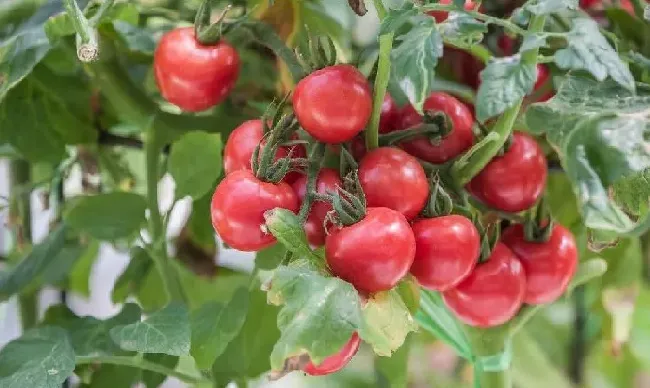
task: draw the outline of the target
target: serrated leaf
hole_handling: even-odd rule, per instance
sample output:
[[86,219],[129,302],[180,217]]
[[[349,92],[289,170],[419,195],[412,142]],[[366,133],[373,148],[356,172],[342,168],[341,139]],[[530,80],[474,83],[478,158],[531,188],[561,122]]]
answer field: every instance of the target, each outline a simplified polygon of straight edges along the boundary
[[64,381],[73,374],[75,366],[75,355],[69,339],[66,333],[63,329],[55,327],[43,327],[27,331],[19,338],[7,344],[0,352],[0,386],[4,388],[23,388],[28,387],[51,388],[60,388]]
[[479,43],[483,39],[483,34],[488,31],[487,25],[475,19],[471,16],[465,13],[459,12],[450,12],[446,20],[438,26],[440,32],[446,42],[450,42],[459,47],[464,47]]
[[281,263],[285,256],[287,250],[281,243],[277,243],[256,253],[255,262],[256,268],[264,270],[273,270]]
[[422,112],[424,102],[431,92],[432,82],[438,60],[443,54],[443,40],[437,29],[433,18],[424,17],[419,19],[417,25],[406,34],[396,39],[401,42],[391,53],[391,76],[417,111]]
[[638,216],[645,214],[649,210],[650,204],[650,169],[646,169],[642,171],[625,177],[615,183],[612,190],[614,195],[614,201],[618,204],[628,213]]
[[546,47],[546,40],[547,36],[544,34],[527,34],[524,38],[520,47],[519,51],[522,52],[542,47]]
[[273,236],[289,250],[301,257],[309,260],[314,264],[324,266],[324,257],[318,255],[310,248],[302,225],[297,215],[286,209],[278,208],[273,209],[273,210],[266,212],[264,216],[266,225]]
[[50,43],[41,25],[27,30],[4,41],[0,46],[0,102],[2,102],[9,91],[14,87],[23,79],[30,74],[33,69],[45,56],[50,49]]
[[146,199],[142,196],[134,193],[120,192],[111,193],[80,197],[64,215],[65,222],[79,231],[87,233],[91,236],[100,240],[113,240],[130,237],[140,230],[145,221]]
[[338,352],[348,341],[361,322],[361,312],[358,293],[352,285],[338,278],[327,277],[319,272],[305,260],[298,260],[288,266],[282,266],[276,269],[270,282],[270,288],[267,293],[268,302],[281,307],[277,321],[281,334],[271,353],[271,368],[278,371],[283,369],[286,359],[307,354],[315,364],[319,364],[327,357]]
[[191,333],[188,310],[183,304],[172,303],[162,309],[152,314],[144,321],[126,325],[116,326],[110,330],[110,335],[114,342],[124,350],[145,353],[160,353],[174,356],[189,355],[191,341],[190,337]]
[[169,160],[169,170],[176,184],[176,197],[181,198],[188,195],[196,199],[201,197],[214,187],[215,183],[221,172],[221,153],[222,147],[220,135],[216,134],[210,134],[200,131],[193,131],[185,134],[173,144]]
[[526,95],[532,91],[537,77],[537,69],[534,65],[523,63],[519,55],[515,56],[495,59],[488,63],[485,69],[480,72],[481,82],[478,92],[475,107],[477,119],[482,122],[490,118],[502,113],[507,109],[513,106]]
[[199,369],[206,370],[211,368],[216,358],[225,350],[227,346],[238,334],[245,321],[248,310],[249,295],[247,289],[241,288],[235,292],[233,297],[227,305],[214,302],[207,303],[191,314],[191,322],[192,333],[191,342],[191,354],[194,358]]
[[578,0],[531,0],[525,4],[524,9],[529,12],[536,15],[545,15],[555,13],[561,13],[568,10],[574,10],[578,9]]
[[590,19],[583,18],[574,20],[572,30],[566,35],[567,47],[559,50],[555,54],[555,62],[560,68],[570,70],[585,70],[592,74],[597,80],[602,81],[609,77],[625,88],[633,91],[635,88],[634,79],[627,66],[620,58],[618,54],[600,32],[598,24]]
[[361,309],[362,313],[362,321],[359,331],[359,336],[366,342],[372,346],[375,353],[380,356],[389,356],[403,344],[408,333],[417,329],[417,325],[410,313],[407,307],[396,290],[374,293],[364,304]]
[[419,10],[413,7],[413,4],[406,2],[402,8],[394,9],[390,9],[386,15],[381,22],[380,26],[379,35],[382,35],[395,32],[401,27],[405,24],[413,17],[419,14]]
[[119,38],[125,45],[128,50],[132,52],[135,52],[150,56],[153,54],[156,47],[156,43],[150,31],[146,29],[141,28],[136,25],[120,20],[114,20],[113,25],[116,33]]

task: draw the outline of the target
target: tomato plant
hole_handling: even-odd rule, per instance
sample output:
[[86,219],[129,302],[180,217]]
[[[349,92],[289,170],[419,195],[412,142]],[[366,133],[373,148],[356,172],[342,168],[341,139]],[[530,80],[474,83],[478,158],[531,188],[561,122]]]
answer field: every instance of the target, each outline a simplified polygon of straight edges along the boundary
[[291,373],[296,386],[379,387],[435,386],[496,388],[553,386],[642,387],[650,367],[650,240],[650,10],[645,0],[494,0],[481,2],[450,0],[188,0],[21,0],[0,3],[0,311],[0,387],[258,386]]

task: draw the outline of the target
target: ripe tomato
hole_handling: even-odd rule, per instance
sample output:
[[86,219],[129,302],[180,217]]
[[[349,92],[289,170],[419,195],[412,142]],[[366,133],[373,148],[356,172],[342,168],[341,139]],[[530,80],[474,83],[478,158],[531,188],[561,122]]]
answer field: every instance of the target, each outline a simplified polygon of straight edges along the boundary
[[[244,169],[251,170],[251,159],[255,149],[263,138],[262,120],[248,120],[234,130],[230,134],[224,150],[224,168],[226,175],[235,171]],[[296,145],[291,147],[280,147],[276,153],[275,160],[288,156],[290,152],[294,158],[302,158],[306,156],[305,146],[300,145]],[[296,180],[302,174],[295,172],[290,172],[285,177],[284,181],[290,183]],[[293,135],[296,140],[298,135]]]
[[371,207],[386,207],[400,212],[408,219],[412,219],[424,208],[429,196],[429,186],[426,175],[422,167],[415,158],[400,149],[391,147],[380,147],[367,153],[360,162],[358,170],[359,179],[367,200],[367,205]]
[[399,116],[398,108],[394,101],[388,92],[386,93],[382,104],[381,111],[379,127],[379,133],[386,133],[390,132],[394,129],[397,120]]
[[297,212],[299,207],[297,198],[291,187],[286,183],[282,182],[275,184],[261,181],[248,170],[238,170],[226,176],[218,185],[213,195],[211,203],[211,218],[214,229],[224,242],[233,248],[242,251],[257,251],[273,244],[276,240],[274,236],[264,230],[265,221],[263,216],[266,211],[279,207]]
[[360,344],[360,340],[358,335],[355,331],[350,339],[338,353],[328,357],[318,365],[314,365],[311,361],[303,368],[304,372],[313,376],[318,376],[330,374],[338,371],[345,367],[357,352]]
[[301,80],[297,85],[293,94],[293,107],[300,125],[317,140],[328,143],[340,143],[350,140],[366,126],[370,117],[372,108],[372,94],[366,78],[357,69],[350,65],[335,65],[318,70]]
[[[424,110],[440,111],[449,116],[453,125],[453,131],[443,138],[438,145],[434,145],[428,137],[417,138],[401,143],[400,147],[412,155],[429,162],[437,164],[443,163],[459,155],[471,147],[473,143],[473,133],[472,129],[473,119],[472,112],[460,101],[447,93],[439,92],[433,92],[424,103]],[[408,105],[402,110],[399,129],[407,129],[421,123],[423,119],[412,106]]]
[[474,268],[480,255],[480,236],[476,228],[470,220],[465,217],[457,215],[450,215],[441,217],[417,220],[413,223],[412,228],[416,243],[416,252],[414,261],[410,271],[422,286],[432,290],[443,291],[455,286],[468,276]]
[[[332,208],[332,204],[325,202],[318,201],[313,203],[310,212],[306,221],[304,227],[309,243],[315,246],[322,246],[325,242],[325,230],[323,224],[327,214]],[[337,191],[337,186],[341,188],[342,184],[338,171],[330,168],[324,168],[318,173],[316,184],[316,191],[321,194],[333,193]],[[301,203],[304,199],[307,187],[307,176],[302,175],[291,185],[297,195]]]
[[[448,15],[448,11],[431,11],[427,14],[434,17],[437,23],[442,23],[447,19]],[[470,0],[466,0],[464,6],[464,10],[473,10],[475,6],[474,2]],[[452,3],[452,0],[441,0],[437,3],[447,5]]]
[[202,45],[196,40],[193,27],[176,28],[163,36],[154,54],[154,70],[156,81],[163,97],[168,101],[178,106],[184,110],[193,112],[205,110],[223,101],[235,85],[240,70],[240,60],[236,50],[223,40],[213,45]]
[[388,290],[394,287],[407,273],[414,260],[415,250],[415,239],[409,224],[402,214],[387,208],[371,208],[367,209],[366,216],[356,224],[339,228],[334,228],[326,238],[325,250],[327,263],[335,275],[352,284],[357,290],[368,293]]
[[497,243],[487,262],[478,264],[474,270],[468,277],[455,287],[443,292],[443,299],[450,310],[452,310],[459,319],[468,325],[485,328],[500,325],[510,320],[518,311],[522,304],[526,288],[526,279],[522,265],[516,256],[503,243]]
[[471,54],[465,51],[449,46],[444,46],[444,55],[441,62],[446,64],[456,80],[477,90],[480,83],[480,72],[485,66],[485,64]]
[[560,225],[554,225],[550,238],[547,242],[530,242],[525,239],[523,225],[517,224],[506,229],[502,236],[502,241],[517,255],[523,266],[527,281],[526,291],[523,302],[530,304],[546,304],[554,301],[563,294],[576,271],[577,261],[577,249],[575,240],[571,232]]
[[522,132],[514,132],[511,146],[503,155],[495,157],[468,185],[468,190],[481,201],[492,208],[508,212],[520,212],[533,206],[543,192],[545,186],[547,174],[547,165],[545,156],[536,141],[529,135]]
[[[535,91],[539,89],[548,81],[550,77],[550,73],[548,67],[542,64],[537,64],[537,73],[538,71],[536,82],[534,86]],[[554,93],[551,89],[549,92],[545,93],[536,100],[540,102],[543,102],[548,100],[554,96]]]
[[515,39],[514,39],[507,35],[503,34],[504,35],[500,35],[497,41],[497,45],[501,51],[504,56],[509,56],[513,54],[514,52],[515,47],[516,43]]

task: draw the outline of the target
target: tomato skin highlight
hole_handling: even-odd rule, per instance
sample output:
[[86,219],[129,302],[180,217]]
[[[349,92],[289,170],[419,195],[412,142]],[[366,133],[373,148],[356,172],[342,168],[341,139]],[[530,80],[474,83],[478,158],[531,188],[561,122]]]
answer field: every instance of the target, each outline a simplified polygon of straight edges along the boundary
[[[472,113],[466,105],[451,95],[441,92],[433,92],[424,103],[424,110],[440,111],[448,115],[453,124],[453,130],[436,145],[432,144],[429,138],[424,136],[400,143],[400,147],[413,156],[434,164],[441,164],[459,155],[467,150],[472,146],[474,138],[472,127],[474,121]],[[399,127],[400,130],[407,129],[422,123],[422,118],[412,106],[408,105],[402,109]]]
[[360,182],[366,197],[368,207],[386,207],[400,212],[408,219],[412,219],[424,208],[429,196],[429,186],[425,172],[416,159],[402,150],[392,147],[380,147],[369,152],[364,156],[359,165],[358,172]]
[[502,156],[498,156],[491,160],[486,166],[467,186],[469,192],[485,204],[495,209],[510,212],[519,212],[532,207],[543,193],[547,176],[547,163],[546,158],[536,141],[529,135],[522,132],[514,132],[511,146]]
[[[262,121],[258,119],[256,120],[249,120],[243,123],[230,133],[224,149],[224,168],[226,175],[238,170],[251,170],[251,159],[255,149],[262,141],[263,137],[263,130]],[[291,151],[292,158],[302,158],[306,156],[306,151],[304,145],[295,145],[290,147],[279,147],[276,153],[275,160],[288,156]],[[293,182],[303,174],[296,172],[288,172],[284,179],[288,183]],[[298,138],[294,133],[294,138]]]
[[523,301],[528,304],[546,304],[557,300],[566,290],[576,271],[578,260],[578,253],[576,244],[573,234],[561,225],[554,225],[550,238],[547,242],[528,242],[525,238],[523,225],[517,224],[507,228],[502,235],[501,239],[513,252],[519,259],[523,266],[527,280],[526,293]]
[[345,142],[351,139],[365,128],[368,122],[372,111],[372,94],[367,80],[357,69],[350,65],[335,65],[318,70],[303,78],[297,85],[294,91],[292,100],[295,114],[300,124],[311,136],[320,141],[333,144]]
[[[313,203],[304,227],[309,243],[315,246],[322,246],[325,242],[325,236],[324,221],[327,214],[333,208],[330,203],[319,201]],[[338,171],[330,168],[322,168],[318,174],[316,182],[316,191],[320,194],[335,193],[339,187],[342,187],[342,182],[340,177]],[[301,204],[306,194],[307,186],[307,176],[302,175],[291,185]]]
[[368,208],[365,217],[358,223],[340,228],[333,228],[326,238],[325,248],[327,263],[335,275],[350,283],[359,291],[369,293],[388,290],[394,287],[407,273],[413,262],[415,253],[415,238],[408,222],[401,213],[387,208]]
[[356,331],[354,332],[350,339],[338,353],[328,357],[318,365],[314,365],[311,361],[303,368],[304,372],[312,376],[321,376],[337,372],[345,367],[358,351],[360,343],[360,339]]
[[226,176],[218,185],[213,195],[211,203],[211,218],[214,229],[224,242],[233,248],[242,251],[257,251],[273,244],[276,240],[272,234],[263,232],[262,227],[265,223],[264,213],[277,207],[287,209],[296,213],[299,207],[297,198],[292,188],[286,183],[282,182],[275,184],[261,181],[248,170],[238,170]]
[[495,247],[488,261],[477,265],[473,271],[468,277],[455,287],[443,292],[443,299],[448,308],[463,322],[472,326],[486,328],[500,325],[505,323],[514,317],[522,305],[526,287],[526,279],[522,264],[512,251],[499,241]]
[[480,235],[473,223],[465,217],[457,215],[450,215],[440,217],[416,220],[412,225],[416,243],[416,252],[414,261],[410,271],[422,286],[431,290],[444,291],[456,286],[470,274],[475,267],[480,255]]
[[382,105],[381,110],[379,127],[378,129],[379,133],[387,133],[393,131],[397,123],[396,122],[399,117],[399,110],[397,106],[392,98],[389,93],[386,93]]
[[163,97],[168,101],[178,106],[185,111],[196,112],[205,110],[223,101],[233,88],[238,78],[240,67],[240,59],[236,50],[223,40],[213,45],[202,45],[196,40],[193,27],[184,27],[172,30],[165,34],[160,41],[154,54],[154,72],[157,84]]

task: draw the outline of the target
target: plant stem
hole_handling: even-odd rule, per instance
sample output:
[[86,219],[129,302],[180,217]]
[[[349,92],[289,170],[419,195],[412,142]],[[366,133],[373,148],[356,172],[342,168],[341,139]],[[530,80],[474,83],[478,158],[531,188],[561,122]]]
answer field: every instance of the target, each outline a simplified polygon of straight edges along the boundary
[[158,182],[160,175],[159,167],[160,165],[160,156],[162,153],[162,147],[156,136],[156,119],[154,118],[147,128],[147,138],[145,142],[147,197],[149,213],[149,231],[151,235],[151,244],[152,248],[151,255],[159,271],[166,291],[171,301],[183,302],[184,298],[181,286],[176,272],[167,254],[166,239],[162,217],[159,210],[158,199]]
[[90,62],[96,60],[98,55],[99,49],[96,30],[91,27],[90,23],[81,10],[75,0],[63,0],[66,11],[71,20],[77,35],[77,57],[83,62]]
[[586,355],[586,341],[585,334],[587,319],[587,313],[585,303],[585,291],[584,286],[581,286],[576,288],[573,295],[575,311],[575,317],[573,329],[573,343],[570,364],[570,371],[569,375],[574,383],[579,386],[584,382],[584,367]]
[[197,384],[211,382],[204,378],[187,374],[146,360],[138,356],[133,357],[131,356],[78,356],[74,358],[77,365],[92,364],[107,364],[125,366],[136,368],[153,372],[159,373],[176,378],[188,384]]
[[[467,330],[474,354],[478,357],[486,357],[498,355],[504,353],[509,331],[504,326],[487,329],[480,329],[470,328]],[[479,373],[478,378],[481,388],[510,388],[512,385],[512,379],[508,368],[500,371],[491,371],[481,370],[475,367],[474,374]]]
[[513,33],[524,36],[528,32],[514,23],[504,19],[502,19],[484,14],[477,11],[461,9],[453,5],[448,5],[437,3],[439,4],[428,4],[419,8],[426,12],[431,11],[436,11],[459,12],[467,14],[479,20],[485,21],[487,23],[501,26]]
[[90,20],[90,24],[93,26],[97,26],[108,10],[110,10],[114,3],[114,0],[104,0],[97,11],[92,17]]
[[319,142],[314,145],[309,157],[309,164],[307,174],[307,184],[305,197],[300,209],[299,216],[302,223],[306,221],[313,202],[315,198],[313,194],[316,190],[316,183],[320,168],[324,159],[325,148],[325,144]]

